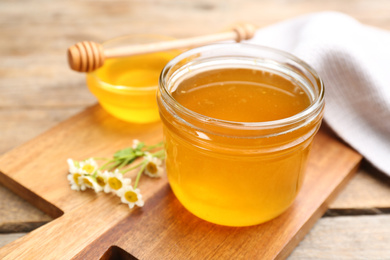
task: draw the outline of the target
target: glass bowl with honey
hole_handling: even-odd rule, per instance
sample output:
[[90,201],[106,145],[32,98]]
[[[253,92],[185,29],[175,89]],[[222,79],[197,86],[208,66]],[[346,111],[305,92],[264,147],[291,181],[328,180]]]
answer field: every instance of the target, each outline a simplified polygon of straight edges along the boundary
[[[103,66],[94,71],[87,73],[86,79],[88,88],[95,96],[98,100],[101,106],[110,114],[122,120],[134,123],[148,123],[160,120],[156,101],[156,94],[160,72],[167,63],[180,52],[174,50],[147,54],[134,55],[127,57],[115,58],[106,60]],[[117,48],[139,44],[173,40],[174,39],[166,36],[144,34],[146,35],[132,35],[116,38],[103,43],[104,49]]]
[[247,44],[214,44],[193,49],[181,54],[169,62],[163,70],[160,79],[158,94],[158,104],[163,127],[166,155],[166,166],[169,183],[178,200],[193,214],[212,223],[229,226],[249,226],[265,222],[278,216],[290,206],[300,190],[304,176],[306,164],[312,141],[321,124],[324,106],[324,86],[318,74],[305,62],[287,53],[270,48]]

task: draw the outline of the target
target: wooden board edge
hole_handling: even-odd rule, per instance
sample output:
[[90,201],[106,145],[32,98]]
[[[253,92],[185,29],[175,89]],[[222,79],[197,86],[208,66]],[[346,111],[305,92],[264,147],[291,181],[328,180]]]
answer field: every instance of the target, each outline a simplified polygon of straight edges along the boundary
[[363,158],[360,154],[357,154],[357,159],[358,163],[351,169],[342,182],[340,182],[337,186],[324,202],[320,206],[317,210],[313,212],[312,216],[308,218],[308,220],[291,240],[287,244],[279,253],[274,260],[282,260],[287,258],[304,238],[318,220],[318,219],[322,217],[328,209],[330,204],[347,184],[352,178],[356,173],[360,166],[361,162]]
[[65,213],[61,209],[56,206],[33,192],[20,184],[10,177],[1,171],[0,172],[0,184],[2,185],[18,196],[25,200],[54,219],[60,217]]

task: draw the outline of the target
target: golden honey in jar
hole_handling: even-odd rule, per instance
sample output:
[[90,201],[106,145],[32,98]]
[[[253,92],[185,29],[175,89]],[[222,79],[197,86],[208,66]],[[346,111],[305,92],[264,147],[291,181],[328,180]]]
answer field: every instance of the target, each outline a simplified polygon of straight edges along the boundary
[[[87,84],[90,90],[96,97],[101,105],[107,112],[116,117],[125,121],[136,123],[147,123],[160,120],[156,100],[156,94],[160,72],[169,61],[178,54],[178,51],[166,51],[156,53],[144,54],[126,57],[107,59],[102,67],[94,71],[87,74]],[[105,49],[113,48],[160,41],[173,40],[165,36],[153,35],[131,35],[113,39],[102,44]]]
[[166,168],[170,185],[178,200],[193,214],[212,223],[230,226],[247,226],[262,223],[278,216],[290,206],[299,192],[304,176],[306,164],[312,141],[321,124],[324,104],[324,90],[322,82],[314,70],[301,60],[284,52],[268,48],[246,44],[216,44],[198,48],[185,52],[169,62],[162,72],[158,94],[158,104],[163,125],[166,154]]

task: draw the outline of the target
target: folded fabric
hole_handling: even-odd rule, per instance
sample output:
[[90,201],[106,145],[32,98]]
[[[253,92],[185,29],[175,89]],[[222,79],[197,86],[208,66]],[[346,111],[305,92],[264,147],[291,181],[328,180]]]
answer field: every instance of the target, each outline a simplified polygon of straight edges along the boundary
[[325,85],[325,91],[326,105],[324,118],[327,123],[343,140],[360,153],[377,168],[390,176],[390,32],[364,25],[344,14],[332,12],[326,12],[307,15],[273,25],[257,31],[255,37],[247,42],[280,49],[293,54],[306,62],[315,69],[323,80]]

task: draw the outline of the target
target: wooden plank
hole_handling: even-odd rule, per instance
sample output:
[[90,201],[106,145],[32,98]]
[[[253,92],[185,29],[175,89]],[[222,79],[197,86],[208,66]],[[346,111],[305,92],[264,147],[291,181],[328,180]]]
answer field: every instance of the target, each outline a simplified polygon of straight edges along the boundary
[[335,201],[330,204],[330,208],[335,212],[337,211],[340,214],[347,213],[355,210],[363,213],[365,209],[368,214],[373,214],[382,212],[390,212],[390,178],[366,163],[359,170],[354,178],[346,186],[344,190],[340,192],[340,194]]
[[1,234],[0,232],[0,248],[13,241],[25,235],[25,233],[17,233],[5,234]]
[[84,107],[76,107],[64,108],[18,108],[0,109],[0,155],[30,140],[58,124],[60,122],[76,114],[84,109]]
[[[368,259],[384,259],[384,256],[390,255],[390,247],[387,245],[390,240],[390,215],[379,215],[381,216],[339,217],[331,217],[321,218],[305,237],[293,251],[287,260],[321,260],[341,259],[345,260]],[[0,247],[1,247],[25,235],[25,233],[17,233],[13,234],[0,234]],[[117,259],[127,259],[123,257]]]
[[33,230],[53,219],[50,217],[29,203],[28,203],[4,187],[0,185],[0,212],[3,214],[0,214],[0,233],[4,233],[27,232]]
[[[235,229],[222,227],[204,222],[188,213],[177,201],[170,191],[166,178],[158,180],[144,179],[140,184],[146,203],[145,208],[130,211],[126,205],[119,205],[116,197],[90,192],[83,193],[71,191],[66,179],[67,166],[65,162],[68,157],[79,158],[86,158],[90,156],[105,156],[131,144],[131,140],[135,138],[154,144],[162,138],[161,123],[142,125],[136,125],[120,121],[110,116],[98,106],[94,106],[55,127],[44,134],[2,156],[0,160],[0,182],[53,217],[62,216],[1,249],[0,256],[7,260],[29,256],[33,258],[42,255],[41,249],[45,248],[45,256],[49,259],[60,255],[68,259],[79,253],[81,258],[93,259],[97,255],[102,256],[111,243],[122,245],[126,251],[133,253],[142,258],[172,254],[186,256],[190,248],[198,258],[201,250],[204,257],[213,256],[222,257],[226,254],[239,257],[242,253],[241,248],[245,244],[244,252],[247,257],[264,254],[265,259],[273,257],[285,257],[327,208],[327,203],[349,178],[357,167],[362,157],[333,138],[323,130],[316,136],[309,162],[307,176],[297,200],[289,210],[273,221],[250,228]],[[146,241],[156,239],[156,230],[164,230],[164,240],[158,240],[156,247],[151,247]],[[124,232],[131,227],[131,231],[123,237]],[[184,232],[184,237],[176,237],[180,232]],[[77,231],[77,240],[71,239]],[[56,250],[46,250],[55,246]],[[203,232],[209,234],[206,239]],[[183,245],[177,248],[179,241]],[[144,241],[143,246],[138,243]],[[251,242],[247,244],[248,237]]]
[[360,259],[389,259],[390,253],[390,248],[389,244],[390,238],[390,215],[380,215],[378,216],[340,217],[329,217],[320,219],[310,232],[289,257],[288,260],[297,260],[306,259],[304,260],[335,259],[353,260]]

